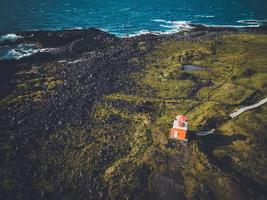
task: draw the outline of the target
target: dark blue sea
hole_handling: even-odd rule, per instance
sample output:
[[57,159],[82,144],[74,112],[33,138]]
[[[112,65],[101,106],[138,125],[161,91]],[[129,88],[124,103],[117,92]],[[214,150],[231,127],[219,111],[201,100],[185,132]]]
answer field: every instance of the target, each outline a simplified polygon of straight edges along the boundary
[[[95,27],[115,34],[120,37],[135,35],[150,32],[154,32],[160,34],[176,32],[182,29],[190,28],[190,23],[203,24],[210,26],[246,26],[255,27],[267,23],[267,0],[171,0],[10,0],[0,0],[0,35],[4,35],[20,31],[35,30],[54,30]],[[9,34],[9,38],[14,37]],[[2,37],[0,41],[6,39]]]

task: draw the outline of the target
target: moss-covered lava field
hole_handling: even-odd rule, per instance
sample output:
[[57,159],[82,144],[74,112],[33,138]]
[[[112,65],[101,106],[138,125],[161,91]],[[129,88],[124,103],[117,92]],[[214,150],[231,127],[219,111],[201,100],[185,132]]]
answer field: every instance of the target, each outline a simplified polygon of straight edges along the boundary
[[[229,114],[244,106],[256,103],[267,96],[267,35],[266,30],[207,29],[199,28],[192,31],[160,36],[148,35],[131,38],[119,38],[96,29],[63,31],[24,32],[22,43],[35,43],[51,50],[16,61],[0,61],[1,94],[0,107],[0,195],[2,199],[149,199],[157,200],[186,199],[192,200],[203,199],[234,200],[253,199],[258,200],[267,198],[267,106],[263,105],[256,109],[248,111],[233,119],[229,118]],[[179,114],[187,115],[189,124],[189,142],[183,142],[169,139],[169,133],[174,117]],[[215,133],[204,137],[196,136],[195,132],[216,128]],[[197,70],[187,69],[188,66],[197,66]]]

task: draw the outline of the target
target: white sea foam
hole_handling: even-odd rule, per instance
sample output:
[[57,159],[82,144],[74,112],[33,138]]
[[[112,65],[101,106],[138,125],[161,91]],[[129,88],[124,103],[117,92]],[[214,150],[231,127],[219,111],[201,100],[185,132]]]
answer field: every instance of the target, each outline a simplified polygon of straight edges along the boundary
[[10,34],[4,35],[0,37],[0,42],[10,41],[14,42],[18,39],[22,38],[24,37],[11,33],[13,34]]
[[119,37],[136,37],[136,36],[149,34],[158,35],[170,34],[178,32],[182,30],[186,30],[194,28],[191,26],[189,21],[173,21],[161,19],[155,19],[151,21],[153,21],[159,23],[159,26],[166,28],[166,30],[159,31],[147,30],[141,30],[131,34],[123,34],[113,33]]
[[132,34],[120,34],[116,36],[123,38],[127,38],[134,37],[142,35],[149,35],[147,34],[155,35],[170,34],[169,32],[159,31],[153,31],[145,30],[142,30],[138,31]]
[[248,19],[244,20],[238,20],[237,22],[239,23],[251,25],[260,25],[267,24],[267,19],[263,20]]
[[[161,24],[158,25],[165,28],[168,30],[162,31],[151,31],[148,33],[161,34],[170,34],[178,32],[182,30],[194,29],[194,24],[189,21],[173,21],[161,19],[155,19],[151,21],[153,21]],[[240,20],[237,22],[245,24],[243,25],[214,25],[202,24],[203,26],[210,27],[223,27],[228,28],[226,27],[235,28],[244,28],[249,27],[253,28],[255,27],[259,27],[259,26],[267,23],[267,20]],[[216,17],[212,15],[195,15],[196,17],[200,17],[211,18]],[[145,32],[141,31],[139,32],[132,35],[134,36],[139,35],[144,33]]]
[[176,33],[182,30],[192,29],[194,27],[192,27],[188,24],[177,24],[179,23],[172,25],[165,25],[161,24],[160,26],[166,28],[170,29],[169,30],[163,31],[154,31],[144,30],[138,31],[132,34],[115,34],[119,37],[123,37],[121,38],[128,37],[135,37],[141,35],[145,35],[149,34],[156,35],[166,35]]
[[51,50],[49,48],[45,48],[41,49],[36,48],[35,44],[20,44],[16,46],[16,47],[9,50],[5,53],[5,55],[0,58],[1,59],[14,59],[18,60],[24,57],[30,56],[36,53],[41,52],[47,52]]
[[176,30],[185,29],[190,29],[193,27],[191,26],[190,25],[191,22],[189,21],[173,21],[160,19],[156,19],[151,21],[162,23],[159,25],[163,27],[170,28],[171,30],[171,31],[175,29],[176,32]]
[[159,26],[166,28],[167,30],[162,31],[158,31],[142,30],[136,32],[132,34],[129,34],[119,35],[119,37],[136,37],[136,36],[149,34],[156,35],[161,35],[172,34],[178,32],[182,30],[188,30],[193,28],[190,24],[190,22],[188,21],[170,21],[159,19],[154,19],[156,20],[151,20],[155,22],[160,22]]
[[[115,33],[117,36],[122,37],[135,37],[141,35],[149,34],[158,35],[171,34],[179,32],[183,30],[189,30],[194,28],[194,24],[189,21],[173,21],[161,19],[155,19],[151,21],[153,21],[159,23],[159,27],[160,26],[166,29],[166,30],[161,31],[157,31],[141,30],[136,32],[132,34],[122,35],[124,34],[119,34]],[[267,23],[267,20],[257,20],[257,23],[252,22],[249,20],[244,22],[242,21],[242,22],[247,25],[218,25],[200,24],[207,27],[217,27],[228,28],[226,27],[235,28],[244,28],[248,27],[255,28],[253,27],[258,27],[261,25],[258,23]],[[241,21],[241,20],[239,21],[240,23]],[[207,16],[210,17],[212,16]]]
[[132,34],[129,34],[119,35],[119,37],[126,38],[134,37],[142,35],[149,35],[147,34],[156,35],[164,35],[171,34],[176,32],[178,31],[155,31],[141,30],[142,31],[138,31]]
[[133,37],[141,35],[153,34],[156,35],[159,33],[157,32],[156,32],[145,30],[141,30],[132,34],[122,35],[122,37]]
[[194,28],[190,25],[192,23],[189,21],[174,21],[159,19],[154,19],[156,20],[152,20],[152,21],[160,23],[159,26],[166,28],[168,30],[162,31],[160,32],[164,34],[169,34],[181,31],[182,30],[186,30]]
[[132,8],[124,8],[119,10],[120,12],[124,12],[130,10]]
[[203,26],[210,27],[214,27],[217,28],[215,27],[229,28],[227,27],[232,28],[247,28],[248,27],[255,28],[261,26],[259,24],[251,25],[212,25],[202,24]]
[[17,60],[23,58],[21,57],[26,57],[34,54],[38,52],[38,50],[34,49],[23,50],[19,49],[11,49],[13,50],[9,50],[6,55],[1,58],[2,59],[15,59]]
[[81,30],[84,28],[80,27],[75,27],[72,29]]
[[151,21],[158,22],[166,22],[166,20],[160,19],[155,19]]
[[216,16],[212,15],[194,15],[194,17],[201,18],[214,18]]

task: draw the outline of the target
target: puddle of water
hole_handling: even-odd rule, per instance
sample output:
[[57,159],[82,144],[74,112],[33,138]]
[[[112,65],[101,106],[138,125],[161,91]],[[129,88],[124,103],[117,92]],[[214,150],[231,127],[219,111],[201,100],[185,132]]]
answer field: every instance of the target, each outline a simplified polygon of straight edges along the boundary
[[207,67],[192,65],[183,65],[181,68],[181,70],[186,71],[196,71],[207,70]]

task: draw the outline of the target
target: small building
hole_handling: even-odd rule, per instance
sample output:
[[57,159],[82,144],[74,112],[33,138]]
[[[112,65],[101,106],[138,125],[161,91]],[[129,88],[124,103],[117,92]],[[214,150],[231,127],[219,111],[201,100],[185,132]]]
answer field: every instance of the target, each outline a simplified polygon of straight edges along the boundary
[[188,126],[187,117],[183,115],[178,115],[177,117],[176,115],[176,120],[174,120],[173,125],[173,126],[170,131],[170,137],[171,139],[175,139],[185,141],[187,141],[186,135],[188,128]]

